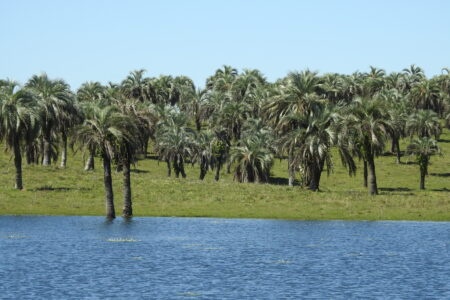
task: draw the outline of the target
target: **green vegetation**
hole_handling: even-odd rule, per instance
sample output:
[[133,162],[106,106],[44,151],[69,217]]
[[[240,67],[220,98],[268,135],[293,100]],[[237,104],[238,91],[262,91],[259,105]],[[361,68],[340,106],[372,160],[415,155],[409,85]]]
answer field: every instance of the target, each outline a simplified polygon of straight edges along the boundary
[[258,70],[245,70],[241,73],[227,65],[207,79],[205,89],[197,89],[189,78],[185,76],[146,78],[143,70],[133,71],[119,84],[102,85],[96,82],[86,82],[74,93],[63,80],[50,80],[45,74],[33,76],[23,88],[8,80],[0,80],[0,143],[7,151],[0,156],[0,214],[101,215],[106,211],[107,218],[116,218],[115,205],[122,205],[122,216],[189,216],[306,219],[423,220],[450,220],[450,206],[448,183],[450,161],[446,155],[450,149],[450,73],[446,73],[427,79],[420,68],[413,65],[399,73],[386,74],[383,70],[371,67],[369,72],[349,75],[333,74],[320,75],[310,71],[293,72],[274,83],[268,82]]
[[[272,182],[268,184],[237,183],[230,174],[223,170],[219,181],[215,181],[213,172],[209,172],[203,181],[198,179],[199,168],[188,165],[186,169],[187,179],[167,177],[166,164],[150,158],[139,160],[131,172],[133,187],[133,204],[135,216],[183,216],[298,219],[313,220],[333,219],[354,220],[423,220],[450,221],[450,196],[449,179],[450,161],[444,156],[434,156],[431,160],[427,182],[427,190],[419,190],[419,168],[414,157],[403,157],[403,164],[397,164],[395,156],[381,156],[377,161],[377,171],[380,193],[376,196],[369,196],[363,186],[362,177],[359,170],[356,177],[349,177],[344,167],[336,166],[332,174],[322,177],[321,192],[312,192],[298,186],[291,187],[287,186],[287,161],[276,160],[272,172]],[[103,172],[101,168],[91,171],[83,171],[84,164],[81,153],[77,152],[73,157],[69,155],[69,164],[65,169],[55,166],[48,168],[35,165],[24,165],[24,181],[28,183],[23,191],[12,189],[14,182],[14,168],[9,154],[0,154],[0,189],[1,193],[0,214],[86,215],[104,215],[104,198],[102,184]],[[450,134],[447,130],[442,136],[441,146],[443,153],[450,153]],[[114,190],[117,195],[121,192],[121,173],[113,171]],[[357,162],[360,171],[362,166]]]

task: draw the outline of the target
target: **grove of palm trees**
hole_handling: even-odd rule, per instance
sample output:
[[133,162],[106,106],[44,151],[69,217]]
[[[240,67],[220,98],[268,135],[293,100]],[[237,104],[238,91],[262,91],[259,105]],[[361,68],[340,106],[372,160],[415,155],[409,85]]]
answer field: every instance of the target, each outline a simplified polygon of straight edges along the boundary
[[[64,172],[76,172],[72,181],[65,182],[62,190],[75,191],[82,179],[101,173],[101,178],[93,183],[94,194],[103,189],[106,218],[116,218],[117,190],[122,193],[122,216],[127,217],[140,213],[133,205],[137,201],[153,201],[150,194],[134,193],[134,179],[162,177],[167,194],[177,194],[180,200],[172,205],[183,210],[185,199],[178,194],[190,189],[182,183],[189,178],[199,192],[204,187],[204,199],[218,198],[211,190],[227,193],[244,188],[264,192],[253,196],[252,203],[264,202],[264,193],[271,195],[273,203],[286,196],[306,194],[320,205],[326,205],[328,196],[335,197],[330,182],[340,182],[345,171],[350,181],[364,188],[376,207],[379,196],[391,197],[400,203],[415,191],[404,187],[404,178],[411,180],[418,191],[425,190],[429,166],[436,159],[444,163],[434,177],[445,178],[449,173],[449,162],[441,151],[450,123],[450,71],[444,68],[440,74],[428,79],[420,67],[413,65],[400,71],[388,74],[383,70],[371,66],[368,71],[349,74],[321,74],[308,70],[290,73],[275,82],[269,82],[260,71],[246,69],[241,72],[229,66],[220,68],[206,80],[205,88],[199,88],[186,76],[145,77],[145,70],[134,70],[120,82],[103,85],[98,82],[85,82],[74,92],[64,80],[49,78],[46,74],[34,75],[23,85],[7,79],[0,80],[0,140],[8,154],[2,162],[3,176],[10,178],[2,186],[2,202],[12,201],[28,191],[27,187],[35,183],[23,179],[39,180],[39,173],[54,177],[52,187],[42,183],[39,188],[57,193],[58,177],[65,178]],[[344,207],[354,190],[353,186],[340,186]],[[381,178],[378,169],[380,160],[395,162],[388,167],[384,166]],[[380,188],[380,181],[397,183],[393,189]],[[166,171],[162,172],[142,168],[150,163]],[[449,201],[438,204],[445,217],[449,205]],[[434,189],[445,196],[448,191],[444,185]],[[404,175],[387,177],[391,173],[399,174],[407,167]],[[5,203],[0,213],[10,214]],[[169,215],[174,212],[169,209],[158,215]],[[293,210],[292,204],[278,209]],[[80,188],[80,196],[88,192]],[[19,190],[13,197],[12,188]],[[278,215],[262,214],[267,218]],[[340,218],[338,214],[329,218]]]

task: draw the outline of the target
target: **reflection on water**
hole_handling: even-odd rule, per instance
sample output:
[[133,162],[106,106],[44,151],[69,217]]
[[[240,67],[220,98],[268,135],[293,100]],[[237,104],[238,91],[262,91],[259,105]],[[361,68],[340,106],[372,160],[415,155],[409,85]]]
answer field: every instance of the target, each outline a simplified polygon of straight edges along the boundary
[[6,216],[0,218],[0,299],[102,299],[106,298],[155,299],[284,299],[317,298],[339,299],[356,298],[450,299],[450,223],[416,222],[322,222],[185,218],[136,218],[129,220],[106,221],[100,217],[24,217]]

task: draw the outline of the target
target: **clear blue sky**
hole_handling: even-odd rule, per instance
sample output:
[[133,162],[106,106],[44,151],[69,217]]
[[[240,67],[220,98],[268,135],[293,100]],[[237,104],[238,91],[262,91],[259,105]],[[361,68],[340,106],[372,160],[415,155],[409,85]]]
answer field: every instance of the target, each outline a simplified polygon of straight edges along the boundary
[[355,71],[367,71],[371,65],[390,71],[399,71],[412,64],[422,67],[428,77],[439,74],[443,67],[450,67],[450,1],[444,0],[366,0],[304,0],[167,0],[163,1],[123,0],[0,0],[0,78],[9,78],[24,83],[34,74],[45,72],[52,78],[64,78],[75,90],[84,81],[120,82],[130,71],[143,68],[147,70],[146,76],[171,75],[188,75],[199,86],[203,86],[206,78],[223,65],[230,65],[241,70],[245,68],[258,68],[271,82],[291,71],[309,68],[321,73],[334,72],[349,74]]

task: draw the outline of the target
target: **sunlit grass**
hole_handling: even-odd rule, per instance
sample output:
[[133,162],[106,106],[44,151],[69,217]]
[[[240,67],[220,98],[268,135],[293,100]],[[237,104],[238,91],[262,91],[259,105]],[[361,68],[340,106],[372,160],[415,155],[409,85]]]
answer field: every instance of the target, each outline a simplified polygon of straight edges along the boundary
[[[233,176],[223,171],[219,182],[214,181],[212,172],[208,174],[203,182],[198,179],[199,171],[198,166],[187,166],[187,179],[168,178],[166,174],[166,165],[153,159],[140,160],[133,169],[132,176],[133,208],[135,216],[166,216],[287,219],[320,220],[338,219],[343,220],[450,220],[450,133],[446,130],[439,143],[444,156],[432,156],[425,191],[419,190],[419,170],[413,158],[403,157],[402,164],[396,164],[395,156],[383,156],[376,159],[376,170],[380,194],[376,196],[369,196],[367,191],[362,185],[362,176],[360,168],[355,177],[349,177],[346,170],[342,167],[338,156],[334,155],[335,167],[330,176],[323,174],[319,192],[314,193],[297,186],[292,188],[287,186],[287,162],[276,160],[272,173],[278,184],[240,184],[233,181]],[[96,161],[96,171],[84,172],[81,153],[69,156],[68,166],[65,170],[55,166],[46,167],[24,164],[23,170],[25,190],[20,191],[14,190],[14,166],[11,157],[2,151],[0,155],[0,214],[79,215],[104,215],[104,205],[103,173],[100,160]],[[113,173],[116,210],[119,216],[122,206],[121,173]],[[402,143],[402,150],[406,147],[407,139]]]

